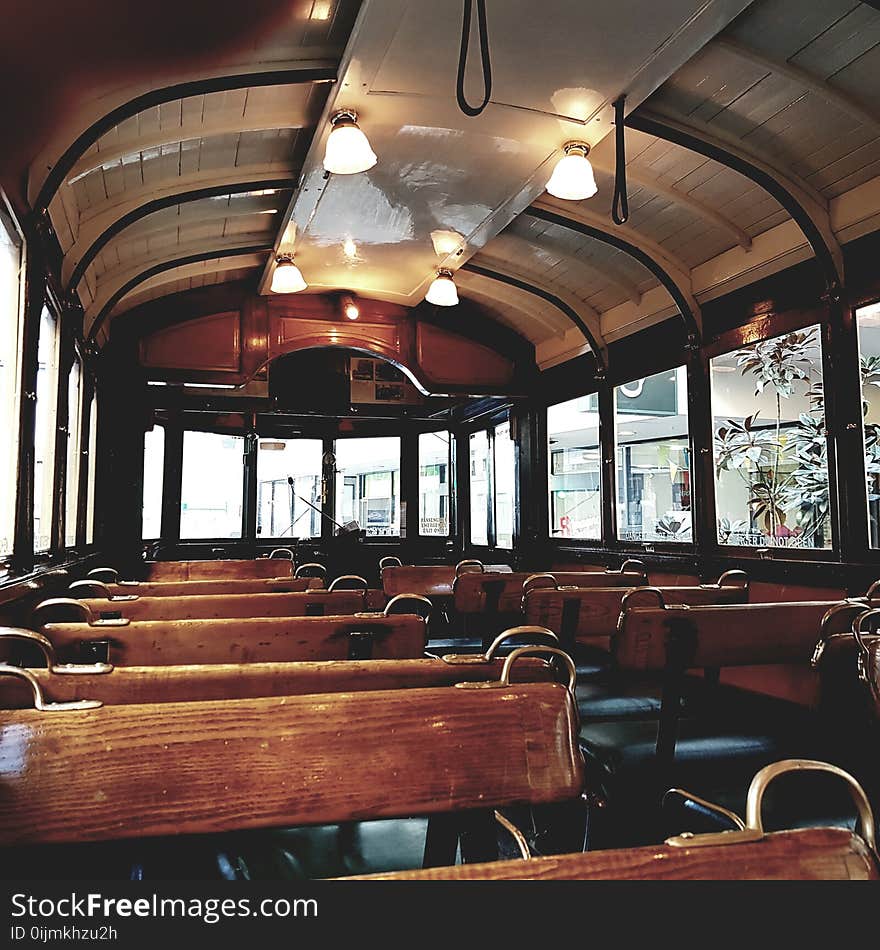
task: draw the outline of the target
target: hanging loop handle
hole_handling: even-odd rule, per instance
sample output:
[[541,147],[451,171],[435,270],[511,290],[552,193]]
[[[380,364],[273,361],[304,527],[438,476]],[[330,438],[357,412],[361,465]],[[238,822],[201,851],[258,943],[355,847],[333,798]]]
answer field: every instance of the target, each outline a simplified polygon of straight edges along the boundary
[[612,205],[612,219],[616,225],[623,225],[628,219],[629,214],[626,176],[624,108],[626,96],[622,95],[613,103],[615,114],[616,157],[615,166],[615,178],[614,195]]
[[472,106],[467,100],[465,93],[465,76],[468,58],[470,35],[473,12],[473,0],[464,0],[463,5],[462,30],[456,87],[456,95],[458,106],[465,115],[476,117],[482,113],[490,101],[492,89],[492,77],[485,0],[476,0],[482,69],[483,73],[484,95],[482,102],[477,106]]

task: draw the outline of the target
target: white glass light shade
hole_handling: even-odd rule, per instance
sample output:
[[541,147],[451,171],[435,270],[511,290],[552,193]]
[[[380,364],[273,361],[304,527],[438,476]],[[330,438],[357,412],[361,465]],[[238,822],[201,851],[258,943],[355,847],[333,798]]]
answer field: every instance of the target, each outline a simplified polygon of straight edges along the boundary
[[588,150],[586,146],[574,144],[565,147],[566,154],[557,163],[545,189],[553,196],[566,200],[580,200],[590,198],[598,192],[592,167],[586,156]]
[[453,279],[450,273],[441,271],[431,284],[425,297],[426,301],[432,304],[440,306],[454,306],[458,304],[459,300],[456,287]]
[[377,157],[373,151],[366,136],[358,126],[355,119],[346,114],[333,120],[333,127],[327,140],[323,165],[326,171],[336,174],[356,174],[372,168],[377,162]]
[[300,270],[291,259],[282,259],[277,264],[273,273],[271,288],[271,292],[283,294],[298,292],[308,288]]

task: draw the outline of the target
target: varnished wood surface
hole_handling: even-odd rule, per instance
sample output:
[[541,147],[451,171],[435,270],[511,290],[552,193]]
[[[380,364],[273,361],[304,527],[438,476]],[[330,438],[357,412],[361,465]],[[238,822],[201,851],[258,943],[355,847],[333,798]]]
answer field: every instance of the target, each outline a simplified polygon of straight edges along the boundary
[[215,579],[220,578],[271,578],[293,576],[293,562],[288,559],[278,558],[263,558],[251,560],[237,559],[194,561],[158,561],[145,564],[145,578],[150,581]]
[[[205,701],[229,699],[453,686],[457,682],[499,681],[503,661],[469,665],[449,665],[438,659],[421,659],[313,662],[118,667],[108,674],[58,675],[41,668],[30,671],[39,681],[48,702],[63,702],[85,699],[99,700],[107,705]],[[11,677],[0,677],[0,709],[30,709],[33,705],[33,697],[27,684]],[[514,665],[511,678],[515,682],[548,682],[553,680],[552,669],[542,660],[525,656]]]
[[109,602],[105,599],[83,599],[97,618],[108,612],[132,620],[213,619],[227,618],[292,617],[307,616],[312,609],[321,609],[325,615],[355,614],[368,606],[364,591],[345,590],[332,592],[320,590],[292,593],[227,594],[164,597]]
[[817,828],[771,833],[758,842],[721,846],[674,848],[666,845],[628,849],[598,851],[554,857],[548,857],[381,874],[344,879],[353,880],[878,880],[878,866],[863,842],[844,829]]
[[[536,572],[529,571],[504,574],[480,573],[467,573],[458,578],[453,585],[455,609],[457,613],[482,613],[488,611],[490,603],[496,604],[494,609],[504,613],[515,613],[522,609],[523,583]],[[643,580],[642,575],[629,573],[602,572],[553,572],[559,586],[576,586],[585,588],[604,587],[627,588],[639,585]],[[491,591],[494,586],[497,592]]]
[[409,816],[524,802],[541,803],[573,799],[583,788],[582,763],[576,740],[576,713],[567,688],[553,682],[492,689],[416,689],[204,702],[114,706],[63,714],[20,710],[0,712],[0,845],[91,840]]
[[[443,565],[406,565],[385,567],[382,571],[382,584],[384,592],[389,598],[402,593],[413,593],[431,598],[452,596],[455,577],[455,566]],[[500,574],[509,577],[515,576],[507,565],[485,565],[484,570],[492,575]],[[476,572],[471,576],[481,576]]]
[[109,658],[112,663],[123,666],[157,666],[179,664],[198,664],[343,660],[349,655],[349,635],[353,630],[373,633],[372,657],[376,659],[408,659],[423,656],[426,640],[425,620],[415,615],[400,615],[359,618],[349,615],[319,617],[269,618],[161,621],[137,621],[127,626],[92,626],[80,623],[46,624],[42,630],[53,644],[60,658],[72,661],[79,659],[79,645],[85,641],[109,640]]
[[121,596],[135,594],[141,597],[154,597],[262,593],[300,592],[324,589],[324,581],[319,578],[306,578],[278,577],[280,578],[218,579],[178,581],[140,582],[136,584],[107,584],[111,596]]
[[[574,636],[584,642],[602,645],[616,632],[623,597],[635,589],[601,588],[566,591],[538,588],[528,592],[524,600],[525,623],[545,626],[558,633],[561,627],[566,602],[576,601],[578,605]],[[746,603],[748,596],[748,589],[733,587],[689,586],[660,588],[666,604],[705,605]],[[643,603],[656,603],[654,596],[646,593],[644,597]],[[603,644],[598,644],[601,637]]]
[[619,667],[636,671],[660,671],[666,666],[669,635],[674,632],[682,644],[688,665],[695,667],[717,667],[785,663],[808,663],[819,636],[822,618],[835,602],[818,601],[812,602],[710,606],[683,608],[634,608],[625,612],[615,642],[615,655]]

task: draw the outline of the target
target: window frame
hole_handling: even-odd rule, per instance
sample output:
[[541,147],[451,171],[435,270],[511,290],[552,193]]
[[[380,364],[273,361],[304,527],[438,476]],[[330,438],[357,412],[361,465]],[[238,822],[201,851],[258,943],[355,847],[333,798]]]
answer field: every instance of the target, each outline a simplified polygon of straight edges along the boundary
[[[176,494],[179,509],[177,521],[176,537],[172,539],[159,538],[162,540],[171,540],[193,545],[216,544],[241,544],[247,542],[248,504],[248,495],[247,460],[249,456],[247,432],[195,428],[185,425],[181,430],[179,472]],[[193,432],[242,439],[241,496],[240,534],[236,537],[220,536],[184,537],[182,532],[183,510],[183,483],[185,460],[185,444],[187,432]],[[165,508],[168,465],[168,428],[162,421],[157,421],[156,425],[162,425],[165,429],[165,452],[163,472],[162,507],[163,505],[162,527],[164,527]]]
[[[439,429],[421,430],[415,433],[416,449],[416,480],[417,484],[416,511],[417,529],[414,536],[421,539],[449,540],[455,533],[454,519],[455,509],[455,435],[451,428]],[[448,435],[447,458],[447,530],[445,534],[423,534],[421,530],[422,517],[421,510],[421,488],[420,483],[422,466],[421,461],[421,439],[425,436],[433,435],[444,432]]]
[[[62,387],[61,382],[64,377],[64,338],[61,309],[52,295],[47,291],[38,318],[41,323],[44,310],[50,313],[54,321],[56,368],[54,382],[54,406],[47,436],[48,444],[52,445],[52,460],[51,471],[45,472],[43,476],[49,478],[50,489],[49,500],[49,542],[47,547],[38,549],[35,525],[32,529],[32,557],[35,564],[50,562],[64,546],[59,544],[58,532],[62,507],[65,502],[63,488],[60,483],[61,457],[63,453],[59,452],[59,418],[63,415],[62,409],[66,407],[66,386]],[[37,371],[35,379],[34,473],[36,469],[36,432],[39,404],[38,378],[39,368],[39,343],[42,332],[41,325],[37,331]],[[34,510],[36,509],[36,480],[33,488]]]
[[[513,538],[511,547],[500,547],[497,542],[496,456],[495,445],[495,429],[506,422],[510,422],[512,434],[514,430],[513,414],[510,408],[506,407],[488,417],[484,417],[463,429],[461,434],[466,446],[465,452],[466,464],[464,468],[467,474],[466,485],[461,485],[467,504],[467,517],[463,529],[463,545],[469,549],[484,551],[514,552],[520,539],[520,525],[517,513],[520,508],[520,476],[518,460],[518,440],[511,435],[514,448],[514,461]],[[487,513],[487,544],[475,543],[472,539],[470,437],[479,432],[485,432],[487,436],[488,470]]]
[[[387,535],[363,535],[364,542],[376,544],[399,543],[406,541],[409,535],[408,525],[404,534],[402,518],[404,510],[403,506],[407,500],[404,493],[405,478],[404,465],[404,436],[401,432],[377,434],[337,436],[331,440],[331,451],[333,455],[332,476],[330,484],[326,487],[322,521],[325,527],[329,525],[331,533],[336,531],[336,527],[328,517],[340,523],[344,523],[337,505],[337,480],[340,474],[337,468],[338,445],[342,442],[361,441],[372,439],[397,439],[399,447],[396,480],[396,492],[398,533]],[[394,499],[395,476],[392,471],[392,503]],[[361,524],[361,518],[356,518],[362,531],[366,532],[367,526]],[[325,469],[325,479],[329,477]],[[358,478],[363,478],[367,475],[359,475]]]

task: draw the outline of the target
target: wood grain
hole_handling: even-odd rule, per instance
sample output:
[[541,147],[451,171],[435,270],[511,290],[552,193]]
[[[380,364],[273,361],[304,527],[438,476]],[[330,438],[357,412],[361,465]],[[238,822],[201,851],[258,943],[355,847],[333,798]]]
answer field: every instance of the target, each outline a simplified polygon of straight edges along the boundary
[[758,842],[732,845],[685,848],[662,846],[600,851],[519,861],[505,861],[363,876],[344,880],[877,880],[880,876],[876,862],[862,841],[847,830],[820,828],[771,833]]
[[227,594],[164,597],[109,602],[105,599],[84,598],[83,602],[88,605],[96,617],[108,612],[132,620],[217,619],[224,618],[291,617],[307,616],[311,610],[322,610],[324,615],[336,615],[353,614],[366,608],[365,591],[319,591],[292,593]]
[[[107,675],[55,675],[44,669],[31,669],[49,702],[63,702],[82,699],[100,700],[106,705],[125,705],[151,703],[186,702],[324,693],[421,688],[450,686],[458,682],[499,681],[503,661],[471,665],[449,665],[438,659],[421,659],[312,662],[119,667]],[[33,697],[27,684],[14,678],[0,677],[0,709],[30,709],[33,705]],[[512,675],[513,682],[549,682],[553,680],[552,669],[541,659],[524,657],[513,666]]]
[[518,803],[543,803],[573,799],[583,790],[582,762],[576,739],[576,713],[568,689],[553,682],[488,689],[417,689],[189,703],[113,706],[71,713],[47,713],[27,710],[0,712],[0,845],[93,840],[408,816]]
[[267,578],[292,576],[294,563],[284,558],[244,560],[232,559],[225,560],[149,562],[145,565],[147,579],[152,581],[173,580],[189,580],[227,578]]
[[424,619],[415,615],[398,615],[363,618],[344,616],[160,621],[136,621],[127,626],[92,626],[82,623],[47,624],[42,628],[62,660],[73,661],[81,657],[79,645],[85,641],[108,640],[110,644],[109,661],[120,666],[160,666],[164,665],[344,660],[349,654],[349,635],[353,630],[373,633],[372,659],[406,659],[422,657],[425,648],[426,630]]
[[304,578],[280,577],[275,578],[231,579],[216,579],[177,581],[141,582],[135,584],[106,584],[112,596],[120,596],[136,594],[140,597],[157,597],[257,593],[300,592],[323,589],[325,585],[321,578]]
[[[583,642],[607,648],[609,638],[615,633],[620,615],[622,598],[634,589],[608,588],[595,588],[590,590],[560,591],[547,588],[529,590],[524,601],[525,623],[545,626],[558,633],[562,624],[562,618],[566,603],[576,601],[578,605],[574,637]],[[706,605],[746,603],[748,592],[745,588],[700,586],[660,587],[664,600],[668,604]]]

